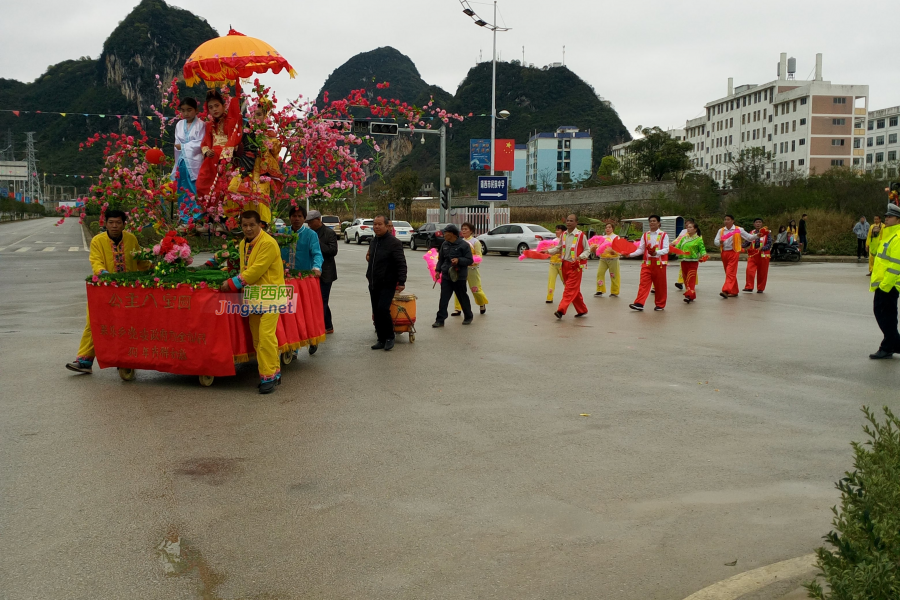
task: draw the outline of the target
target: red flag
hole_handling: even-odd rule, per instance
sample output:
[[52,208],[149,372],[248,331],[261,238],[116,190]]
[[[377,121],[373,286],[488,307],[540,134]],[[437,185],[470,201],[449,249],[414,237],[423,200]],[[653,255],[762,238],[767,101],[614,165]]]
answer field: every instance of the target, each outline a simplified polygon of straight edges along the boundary
[[20,111],[16,110],[14,110],[12,111],[15,116],[20,116]]
[[495,171],[514,171],[515,167],[515,140],[511,139],[495,139],[496,149],[494,160],[495,166]]

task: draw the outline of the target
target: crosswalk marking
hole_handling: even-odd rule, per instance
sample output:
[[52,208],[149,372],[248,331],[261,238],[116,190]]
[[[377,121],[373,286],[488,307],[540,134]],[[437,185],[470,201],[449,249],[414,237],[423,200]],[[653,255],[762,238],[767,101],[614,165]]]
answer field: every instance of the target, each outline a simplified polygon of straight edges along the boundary
[[15,251],[15,252],[20,253],[30,250],[30,247],[23,247],[16,250]]
[[[76,252],[81,250],[81,248],[77,247],[69,247],[69,251],[72,252]],[[1,248],[0,250],[2,250]]]
[[[40,252],[53,252],[58,248],[55,246],[49,246],[41,248],[30,246],[14,247],[16,246],[0,246],[0,252],[8,251],[10,253],[23,253],[31,251]],[[81,252],[85,251],[82,247],[72,246],[67,248],[69,252]],[[61,251],[65,251],[64,247]]]
[[50,246],[45,248],[41,251],[46,252],[51,252],[55,250],[56,249],[54,246]]

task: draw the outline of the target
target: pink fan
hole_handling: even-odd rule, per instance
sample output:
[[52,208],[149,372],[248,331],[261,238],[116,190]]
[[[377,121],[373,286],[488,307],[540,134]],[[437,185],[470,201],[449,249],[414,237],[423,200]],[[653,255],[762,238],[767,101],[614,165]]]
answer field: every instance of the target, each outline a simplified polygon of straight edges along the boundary
[[537,250],[538,252],[542,252],[549,249],[557,246],[559,239],[553,240],[543,240],[538,243]]
[[438,260],[438,251],[433,248],[423,255],[423,256],[432,278],[432,280],[436,282],[440,280],[440,274],[436,273],[436,268]]

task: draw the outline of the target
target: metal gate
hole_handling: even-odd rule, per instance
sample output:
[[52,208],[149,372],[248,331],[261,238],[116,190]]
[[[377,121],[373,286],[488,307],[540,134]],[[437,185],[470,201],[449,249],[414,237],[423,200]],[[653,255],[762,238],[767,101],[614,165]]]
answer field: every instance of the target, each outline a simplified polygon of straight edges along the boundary
[[[466,206],[461,207],[451,208],[448,222],[459,226],[467,222],[472,224],[476,230],[476,236],[488,232],[490,219],[488,206]],[[510,223],[510,208],[494,208],[494,227]],[[427,222],[432,223],[437,223],[440,215],[440,209],[436,208],[428,208],[426,215]]]

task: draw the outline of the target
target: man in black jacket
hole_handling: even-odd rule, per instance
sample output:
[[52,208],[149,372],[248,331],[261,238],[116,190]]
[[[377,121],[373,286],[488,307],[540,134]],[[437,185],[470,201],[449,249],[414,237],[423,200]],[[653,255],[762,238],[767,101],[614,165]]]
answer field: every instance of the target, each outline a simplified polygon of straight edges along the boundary
[[323,305],[326,334],[333,334],[332,314],[329,306],[330,293],[333,282],[337,279],[335,257],[338,251],[338,241],[337,236],[332,229],[323,225],[320,212],[314,210],[309,213],[306,224],[317,234],[323,259],[322,271],[320,277],[320,286]]
[[366,257],[368,264],[366,275],[368,282],[373,315],[378,341],[371,349],[375,350],[382,349],[389,351],[394,347],[394,333],[391,315],[391,306],[394,294],[404,290],[407,276],[407,267],[402,242],[390,234],[390,221],[380,214],[373,219],[373,230],[376,236],[371,240],[369,251]]
[[455,293],[463,312],[465,325],[471,324],[473,318],[467,285],[468,267],[474,263],[470,245],[459,237],[460,232],[456,225],[450,224],[443,229],[444,241],[440,248],[436,270],[441,276],[441,292],[439,308],[433,327],[443,327],[448,314],[448,305],[451,297]]

